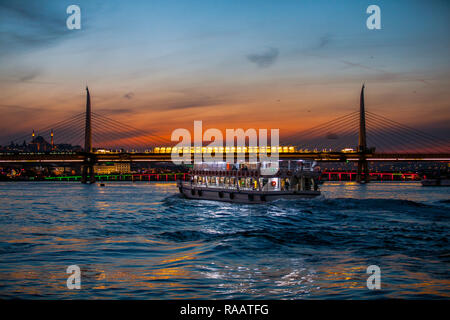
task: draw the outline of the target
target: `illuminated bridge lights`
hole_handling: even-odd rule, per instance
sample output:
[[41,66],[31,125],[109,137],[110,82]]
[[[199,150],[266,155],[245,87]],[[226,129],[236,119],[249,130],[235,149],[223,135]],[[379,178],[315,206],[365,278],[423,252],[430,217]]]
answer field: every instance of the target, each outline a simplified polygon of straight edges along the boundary
[[[278,152],[279,153],[328,153],[333,151],[330,149],[315,149],[311,150],[307,149],[298,149],[292,146],[264,147],[246,147],[248,146],[240,147],[178,147],[155,147],[153,150],[154,153],[166,154],[175,153],[218,153],[270,153]],[[356,153],[356,151],[350,148],[342,149],[342,152],[349,153]]]
[[111,154],[119,154],[126,153],[131,154],[135,153],[154,154],[169,154],[173,153],[184,154],[198,154],[200,153],[204,154],[219,153],[223,154],[232,153],[244,153],[248,154],[269,153],[273,153],[277,152],[281,154],[296,153],[330,153],[334,152],[351,153],[356,153],[358,152],[351,148],[346,148],[340,151],[325,148],[323,149],[300,149],[294,146],[262,147],[249,147],[245,146],[241,147],[240,146],[234,147],[169,147],[162,146],[151,149],[145,149],[145,151],[131,150],[114,150],[98,149],[93,152],[100,155]]
[[99,154],[141,153],[150,154],[154,153],[157,154],[172,154],[170,153],[197,154],[201,153],[203,154],[220,153],[224,154],[231,153],[247,153],[249,154],[266,153],[322,153],[341,152],[346,153],[356,153],[358,152],[351,148],[346,148],[340,151],[325,148],[320,150],[316,148],[311,150],[306,148],[302,149],[292,146],[264,147],[222,147],[167,147],[162,146],[151,149],[146,149],[142,152],[135,150],[114,150],[98,149],[93,152]]
[[155,147],[153,151],[155,153],[203,153],[254,153],[265,152],[269,153],[273,152],[284,153],[292,153],[297,152],[296,148],[291,146],[265,147],[248,147],[246,146],[242,147],[238,146],[236,147],[178,147]]

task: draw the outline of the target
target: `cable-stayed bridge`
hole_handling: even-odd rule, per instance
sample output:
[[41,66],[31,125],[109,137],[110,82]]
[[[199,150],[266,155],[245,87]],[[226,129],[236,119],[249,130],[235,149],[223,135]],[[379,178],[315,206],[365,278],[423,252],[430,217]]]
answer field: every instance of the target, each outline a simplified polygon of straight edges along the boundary
[[[33,146],[33,151],[23,152],[12,150],[0,153],[0,163],[40,163],[79,162],[83,165],[82,182],[95,182],[93,165],[100,162],[146,161],[171,161],[172,152],[180,155],[187,154],[194,156],[209,154],[226,156],[232,154],[235,159],[242,155],[248,159],[251,155],[270,155],[277,151],[280,159],[292,160],[297,159],[312,159],[316,161],[358,161],[357,181],[362,181],[368,177],[368,161],[450,161],[450,141],[439,138],[364,109],[364,85],[361,90],[360,109],[309,129],[298,132],[282,139],[280,145],[263,147],[251,146],[219,147],[189,147],[177,148],[172,141],[158,136],[155,132],[142,130],[92,111],[90,95],[87,87],[86,111],[41,129],[37,137],[33,131],[29,145]],[[12,145],[27,145],[30,135],[10,139]],[[71,151],[60,152],[67,145],[73,146]],[[50,137],[50,143],[44,142],[42,137]]]

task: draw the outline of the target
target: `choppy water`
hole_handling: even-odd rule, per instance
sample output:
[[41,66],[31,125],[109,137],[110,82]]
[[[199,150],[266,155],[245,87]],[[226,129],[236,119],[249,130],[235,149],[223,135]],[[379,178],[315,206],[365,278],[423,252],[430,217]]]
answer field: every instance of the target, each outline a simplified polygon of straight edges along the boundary
[[[181,199],[174,184],[148,183],[109,183],[104,187],[58,182],[0,183],[0,298],[101,298],[170,299],[177,298],[228,299],[291,299],[314,298],[353,299],[380,298],[450,298],[450,253],[449,238],[450,216],[450,188],[424,188],[414,183],[373,183],[361,186],[353,183],[330,183],[322,186],[323,197],[314,200],[282,201],[264,205],[246,205]],[[373,264],[381,268],[381,290],[373,291],[366,288],[366,267]],[[81,267],[81,290],[68,290],[66,286],[66,267],[74,264]]]

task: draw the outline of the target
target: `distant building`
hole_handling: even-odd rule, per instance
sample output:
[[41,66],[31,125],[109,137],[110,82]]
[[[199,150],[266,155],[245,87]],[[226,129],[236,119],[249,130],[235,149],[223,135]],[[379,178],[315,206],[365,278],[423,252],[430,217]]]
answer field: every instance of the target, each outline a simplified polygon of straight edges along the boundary
[[55,146],[55,150],[59,151],[70,152],[77,152],[82,151],[82,147],[78,145],[73,146],[73,145],[65,143],[60,143],[62,144],[56,144]]
[[54,167],[53,170],[53,174],[57,175],[61,175],[65,173],[66,172],[66,168],[64,167]]
[[34,137],[34,133],[33,136],[33,140],[29,143],[27,147],[28,149],[29,150],[33,152],[45,152],[52,151],[53,148],[51,144],[49,143],[41,136]]
[[77,145],[74,146],[68,143],[63,143],[55,144],[54,139],[54,134],[52,129],[50,135],[50,143],[43,137],[39,135],[36,136],[34,129],[31,136],[31,141],[28,143],[24,140],[22,144],[18,144],[13,141],[9,145],[2,147],[0,145],[0,152],[49,152],[53,151],[58,152],[79,152],[83,150],[81,146]]
[[109,165],[95,165],[94,168],[94,173],[97,174],[111,174],[115,173],[122,174],[126,174],[131,172],[131,167],[129,162],[120,162]]

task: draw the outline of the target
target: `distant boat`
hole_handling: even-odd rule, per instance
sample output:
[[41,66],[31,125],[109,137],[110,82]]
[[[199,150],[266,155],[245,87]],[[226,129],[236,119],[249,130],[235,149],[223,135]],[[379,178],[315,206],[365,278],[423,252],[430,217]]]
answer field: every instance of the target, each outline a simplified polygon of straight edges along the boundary
[[450,178],[442,178],[438,177],[438,178],[425,179],[421,180],[422,187],[423,186],[450,186]]
[[443,173],[440,169],[436,172],[429,171],[423,175],[423,179],[421,181],[422,186],[450,186],[450,174],[448,170],[445,170]]

